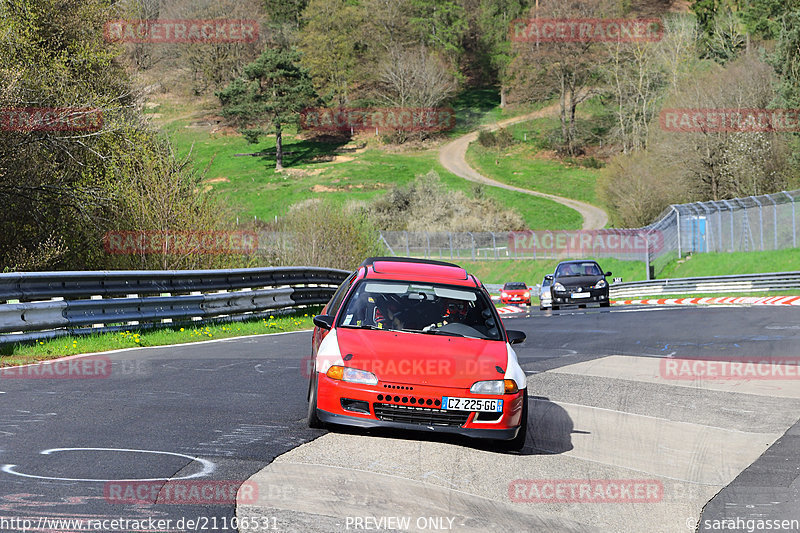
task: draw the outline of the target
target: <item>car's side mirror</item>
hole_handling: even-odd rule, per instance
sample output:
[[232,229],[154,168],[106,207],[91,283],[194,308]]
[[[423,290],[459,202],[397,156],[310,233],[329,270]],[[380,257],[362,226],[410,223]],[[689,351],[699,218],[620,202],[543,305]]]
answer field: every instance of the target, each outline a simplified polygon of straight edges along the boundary
[[547,274],[544,279],[552,281],[554,278],[552,274]]
[[326,315],[317,315],[313,317],[313,321],[314,325],[320,328],[324,329],[329,330],[333,327],[334,317],[330,315]]
[[604,274],[604,275],[608,277],[612,276],[612,272],[610,271],[609,271]]
[[508,342],[511,344],[517,344],[521,343],[526,339],[526,335],[524,332],[516,330],[508,330],[506,331],[508,338]]

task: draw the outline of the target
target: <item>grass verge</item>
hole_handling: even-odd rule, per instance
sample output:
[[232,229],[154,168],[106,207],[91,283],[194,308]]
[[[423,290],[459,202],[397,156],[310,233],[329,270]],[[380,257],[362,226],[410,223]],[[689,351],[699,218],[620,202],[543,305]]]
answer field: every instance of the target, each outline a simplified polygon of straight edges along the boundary
[[187,325],[147,330],[131,330],[115,333],[105,333],[83,336],[67,336],[56,339],[19,344],[0,346],[0,366],[11,366],[79,354],[101,352],[120,349],[153,346],[163,346],[242,336],[295,331],[313,328],[312,318],[316,308],[302,315],[294,316],[278,316],[243,322],[231,322],[192,326]]
[[660,278],[675,278],[738,274],[752,274],[770,272],[779,272],[796,271],[800,269],[800,247],[782,250],[726,253],[700,253],[687,256],[679,263],[676,259],[666,265],[657,276]]

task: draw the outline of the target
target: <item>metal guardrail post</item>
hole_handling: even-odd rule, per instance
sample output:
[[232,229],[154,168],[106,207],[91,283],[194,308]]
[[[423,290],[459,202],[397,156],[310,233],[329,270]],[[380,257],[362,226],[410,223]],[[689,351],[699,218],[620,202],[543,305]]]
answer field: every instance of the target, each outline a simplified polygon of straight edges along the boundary
[[[678,259],[681,259],[682,255],[682,250],[681,243],[682,245],[681,237],[680,214],[679,210],[674,205],[669,206],[675,211],[676,215],[677,240],[678,250]],[[648,270],[649,273],[649,267]]]

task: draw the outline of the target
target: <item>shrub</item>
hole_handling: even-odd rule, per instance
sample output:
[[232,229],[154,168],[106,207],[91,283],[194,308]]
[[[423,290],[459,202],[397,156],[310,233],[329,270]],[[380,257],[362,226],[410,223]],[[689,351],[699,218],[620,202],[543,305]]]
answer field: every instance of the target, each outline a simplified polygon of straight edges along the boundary
[[467,196],[464,192],[448,190],[434,170],[425,175],[418,176],[414,182],[407,187],[396,187],[383,196],[374,200],[368,209],[370,215],[376,226],[382,230],[435,231],[502,231],[524,229],[524,222],[521,216],[515,211],[502,207],[494,200],[485,196],[482,189],[473,188],[473,197]]

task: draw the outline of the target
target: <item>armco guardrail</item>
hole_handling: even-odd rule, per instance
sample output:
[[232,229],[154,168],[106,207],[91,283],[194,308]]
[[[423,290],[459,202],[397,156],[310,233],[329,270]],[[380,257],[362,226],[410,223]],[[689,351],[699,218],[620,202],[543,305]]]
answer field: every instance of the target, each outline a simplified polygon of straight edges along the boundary
[[800,289],[800,272],[773,273],[704,277],[682,278],[619,283],[610,285],[610,298],[620,299],[673,294],[716,294],[748,292],[762,292],[780,290]]
[[340,283],[349,275],[349,271],[310,267],[275,267],[225,270],[169,271],[100,271],[21,273],[0,274],[0,343],[50,338],[70,333],[78,334],[126,329],[172,321],[195,321],[221,317],[233,319],[253,318],[267,311],[289,310],[298,307],[326,303]]

